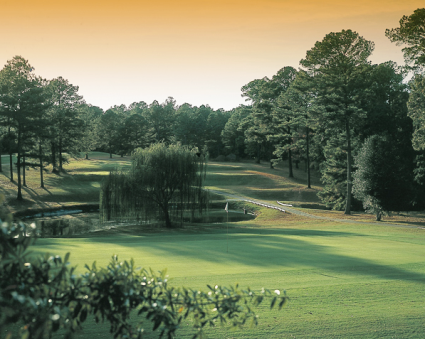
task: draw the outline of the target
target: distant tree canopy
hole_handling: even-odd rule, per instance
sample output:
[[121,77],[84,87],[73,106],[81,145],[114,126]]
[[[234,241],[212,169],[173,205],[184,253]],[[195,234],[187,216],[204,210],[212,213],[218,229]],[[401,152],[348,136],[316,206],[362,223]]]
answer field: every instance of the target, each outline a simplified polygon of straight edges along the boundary
[[173,227],[172,219],[182,221],[184,210],[190,210],[193,214],[196,209],[201,212],[207,206],[207,194],[202,188],[206,172],[205,157],[199,153],[179,145],[167,145],[163,143],[157,143],[145,149],[137,149],[133,155],[133,164],[130,172],[111,172],[108,178],[104,181],[101,191],[101,210],[102,218],[108,220],[117,217],[124,218],[133,217],[138,219],[153,220],[160,218],[164,221],[167,228]]
[[410,94],[408,104],[409,109],[408,114],[411,119],[412,119],[414,128],[413,139],[413,143],[414,147],[418,150],[425,151],[425,75],[418,74],[410,81]]
[[[25,153],[28,152],[29,143],[33,141],[39,132],[43,127],[43,116],[47,107],[45,95],[43,88],[44,80],[34,74],[34,69],[27,60],[19,56],[15,56],[12,60],[9,60],[5,66],[0,72],[0,120],[5,122],[8,133],[4,133],[9,145],[13,143],[12,139],[15,139],[17,156],[17,191],[18,189],[17,199],[22,201],[22,185],[25,186]],[[13,180],[12,165],[12,160],[10,160],[11,181]],[[24,182],[21,182],[21,171],[23,168]],[[10,152],[10,159],[12,159],[12,152]]]
[[[32,68],[26,60],[17,56],[0,71],[0,153],[9,153],[9,179],[14,182],[12,154],[17,153],[18,198],[22,199],[21,186],[25,187],[25,171],[30,157],[39,160],[41,184],[43,188],[42,169],[50,163],[55,168],[62,169],[62,160],[80,152],[101,151],[123,156],[131,154],[138,148],[146,148],[156,143],[180,144],[190,149],[196,149],[213,159],[252,159],[269,161],[271,167],[281,160],[288,161],[289,177],[297,177],[291,166],[303,160],[307,174],[306,187],[311,188],[310,169],[318,170],[324,187],[317,192],[322,203],[329,207],[349,214],[352,208],[361,208],[360,202],[352,198],[352,176],[356,170],[352,165],[365,140],[374,135],[384,135],[401,146],[406,154],[412,154],[412,142],[417,153],[415,176],[422,184],[425,171],[425,82],[423,73],[425,62],[425,7],[401,18],[399,27],[387,30],[386,35],[393,42],[402,45],[407,65],[403,67],[391,61],[373,65],[368,59],[375,45],[350,29],[327,34],[322,40],[315,43],[300,62],[301,69],[297,70],[290,66],[282,67],[275,75],[252,80],[241,88],[242,94],[249,103],[227,111],[222,109],[214,110],[209,105],[193,106],[188,103],[178,106],[174,98],[169,97],[162,103],[155,100],[150,105],[142,101],[128,105],[116,105],[105,111],[87,104],[78,93],[78,86],[71,85],[66,79],[59,78],[48,81],[35,76]],[[110,176],[109,185],[121,180],[123,184],[131,179],[129,174],[116,173]],[[160,207],[160,210],[179,211],[181,216],[180,203],[176,205],[174,196],[167,204],[172,204],[172,208]],[[112,204],[104,216],[120,215]],[[406,70],[415,72],[409,84],[405,81],[408,74]],[[152,199],[143,205],[154,204]],[[166,221],[167,214],[160,213]]]
[[393,42],[399,45],[403,45],[405,46],[402,50],[404,54],[405,62],[409,65],[413,65],[414,68],[422,68],[425,64],[425,8],[421,8],[414,11],[414,13],[409,16],[404,15],[399,21],[400,27],[386,30],[386,36]]

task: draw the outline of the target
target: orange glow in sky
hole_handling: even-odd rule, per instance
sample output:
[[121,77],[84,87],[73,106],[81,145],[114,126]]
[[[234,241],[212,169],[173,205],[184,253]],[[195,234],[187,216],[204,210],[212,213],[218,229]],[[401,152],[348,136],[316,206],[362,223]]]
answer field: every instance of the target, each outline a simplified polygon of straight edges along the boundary
[[390,60],[403,64],[401,47],[390,43],[384,34],[386,28],[395,28],[402,16],[412,14],[415,9],[424,7],[424,0],[358,0],[354,1],[338,0],[173,0],[72,0],[0,0],[0,65],[17,54],[29,60],[38,75],[48,79],[62,76],[78,87],[88,103],[107,109],[111,106],[143,101],[149,104],[154,100],[162,102],[169,96],[174,97],[179,105],[185,102],[195,105],[209,104],[213,108],[231,109],[244,102],[239,88],[252,80],[272,75],[285,66],[299,67],[299,61],[314,44],[330,32],[350,28],[377,45],[371,59],[374,64]]

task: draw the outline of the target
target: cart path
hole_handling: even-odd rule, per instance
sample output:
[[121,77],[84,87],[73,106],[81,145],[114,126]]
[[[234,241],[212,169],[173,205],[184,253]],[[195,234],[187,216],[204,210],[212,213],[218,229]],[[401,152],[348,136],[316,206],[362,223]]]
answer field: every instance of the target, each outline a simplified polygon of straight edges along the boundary
[[325,220],[337,222],[349,223],[362,224],[373,224],[385,226],[389,226],[405,228],[416,228],[425,229],[425,228],[417,225],[406,225],[390,223],[386,223],[374,221],[367,222],[345,219],[340,219],[315,215],[304,212],[292,207],[278,204],[278,202],[274,203],[267,202],[256,199],[251,199],[234,194],[223,191],[208,189],[212,193],[224,196],[228,198],[228,200],[243,201],[251,203],[260,205],[267,208],[280,209],[285,211],[282,212],[287,212],[309,218]]

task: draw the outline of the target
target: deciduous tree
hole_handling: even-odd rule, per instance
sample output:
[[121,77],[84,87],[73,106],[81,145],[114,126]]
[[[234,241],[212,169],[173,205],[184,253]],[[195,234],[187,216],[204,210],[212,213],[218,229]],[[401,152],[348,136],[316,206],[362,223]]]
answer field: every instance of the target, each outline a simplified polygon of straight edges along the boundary
[[414,77],[410,83],[410,93],[408,103],[408,116],[412,119],[414,128],[413,137],[413,143],[414,147],[418,150],[425,151],[425,75],[419,75],[419,74]]
[[113,153],[119,151],[120,146],[123,142],[122,140],[123,136],[121,135],[122,129],[124,122],[124,115],[120,115],[112,109],[108,109],[105,113],[100,116],[99,122],[97,126],[96,133],[98,137],[98,145],[104,148],[109,153],[111,159]]
[[355,197],[364,203],[363,205],[366,210],[375,214],[378,222],[381,218],[382,213],[387,213],[391,211],[398,211],[407,209],[412,199],[410,194],[413,180],[413,152],[406,152],[405,146],[392,139],[387,136],[381,136],[375,135],[365,140],[363,145],[355,159],[355,166],[358,168],[354,174],[353,191]]
[[163,104],[159,104],[159,102],[155,101],[150,105],[148,109],[144,111],[145,117],[148,122],[149,126],[149,133],[150,135],[149,142],[152,143],[164,142],[168,144],[173,141],[173,128],[175,120],[176,104],[175,100],[170,96]]
[[245,146],[244,141],[245,137],[244,134],[244,130],[240,128],[241,124],[251,113],[252,109],[250,106],[241,105],[230,112],[230,116],[223,129],[221,132],[222,141],[225,146],[226,153],[232,153],[241,158],[245,156]]
[[86,104],[81,104],[78,110],[78,116],[82,123],[82,127],[83,131],[82,135],[78,143],[79,147],[79,150],[85,153],[85,158],[88,159],[89,157],[89,152],[93,150],[98,146],[98,142],[97,127],[100,122],[100,119],[104,112],[100,107],[94,106]]

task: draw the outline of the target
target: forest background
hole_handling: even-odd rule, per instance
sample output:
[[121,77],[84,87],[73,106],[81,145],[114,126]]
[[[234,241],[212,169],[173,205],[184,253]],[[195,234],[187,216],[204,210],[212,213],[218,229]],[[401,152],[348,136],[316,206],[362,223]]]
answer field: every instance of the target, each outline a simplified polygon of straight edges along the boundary
[[[150,105],[142,101],[127,105],[116,105],[105,111],[86,102],[79,93],[79,87],[60,77],[48,81],[37,75],[29,61],[19,55],[9,60],[0,73],[1,90],[0,97],[0,153],[8,153],[10,162],[10,181],[17,181],[17,200],[23,199],[21,189],[25,184],[25,169],[29,166],[40,168],[40,186],[43,187],[43,173],[47,165],[51,165],[53,172],[60,173],[67,157],[96,150],[123,155],[130,154],[137,148],[145,148],[154,143],[179,144],[195,149],[213,159],[232,159],[255,158],[257,162],[268,161],[271,167],[278,161],[289,161],[289,177],[293,176],[292,166],[303,165],[308,174],[306,185],[310,188],[310,170],[320,171],[324,188],[319,194],[321,200],[328,207],[350,214],[351,208],[371,210],[378,218],[387,211],[423,208],[424,170],[424,80],[423,69],[424,59],[423,32],[425,9],[416,9],[414,13],[401,19],[400,27],[386,30],[386,36],[392,41],[402,45],[406,65],[398,66],[393,60],[376,65],[368,61],[376,45],[354,31],[348,30],[328,34],[311,48],[300,62],[301,69],[286,66],[278,70],[275,75],[253,80],[241,87],[242,95],[250,103],[227,111],[223,109],[214,110],[209,105],[193,106],[189,102],[179,106],[171,96],[162,103],[154,100]],[[375,169],[376,177],[363,169]],[[17,179],[13,173],[13,165],[17,166]],[[371,138],[380,139],[371,146]],[[16,165],[12,158],[17,155]]]

